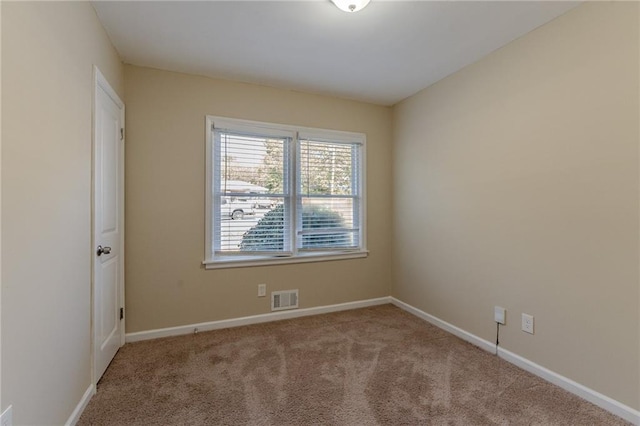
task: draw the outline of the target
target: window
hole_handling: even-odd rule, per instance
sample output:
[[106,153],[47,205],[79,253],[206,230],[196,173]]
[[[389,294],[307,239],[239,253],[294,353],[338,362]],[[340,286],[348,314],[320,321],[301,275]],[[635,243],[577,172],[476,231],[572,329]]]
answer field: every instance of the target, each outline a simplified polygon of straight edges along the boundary
[[365,217],[364,190],[365,134],[304,128],[215,117],[207,117],[206,247],[205,264],[208,268],[324,260],[365,256]]

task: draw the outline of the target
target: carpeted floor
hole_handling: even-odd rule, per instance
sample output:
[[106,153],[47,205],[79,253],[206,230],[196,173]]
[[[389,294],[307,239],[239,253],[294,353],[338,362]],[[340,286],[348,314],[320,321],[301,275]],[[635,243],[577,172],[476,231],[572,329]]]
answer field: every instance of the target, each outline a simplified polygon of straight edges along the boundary
[[98,385],[98,389],[79,421],[79,425],[468,425],[622,425],[627,423],[591,404],[429,324],[391,305],[370,308],[128,344],[121,349]]

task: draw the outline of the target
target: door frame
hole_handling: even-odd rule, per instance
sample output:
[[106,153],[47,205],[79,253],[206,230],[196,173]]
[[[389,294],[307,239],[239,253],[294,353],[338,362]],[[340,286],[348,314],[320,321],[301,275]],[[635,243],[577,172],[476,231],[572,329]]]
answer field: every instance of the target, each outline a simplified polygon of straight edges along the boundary
[[[125,129],[125,105],[96,65],[93,66],[92,134],[91,163],[91,245],[90,249],[91,257],[91,316],[90,321],[91,327],[91,381],[94,394],[96,390],[96,386],[99,379],[96,375],[96,353],[95,349],[96,337],[95,315],[96,311],[96,291],[95,274],[97,257],[95,251],[98,243],[96,239],[96,213],[95,209],[96,193],[96,121],[95,116],[98,99],[98,90],[102,89],[114,102],[120,110],[120,117],[122,128]],[[123,133],[122,138],[122,147],[119,158],[120,163],[118,196],[119,206],[118,213],[121,226],[119,255],[119,268],[120,272],[118,294],[120,307],[125,308],[124,291],[125,286],[124,261],[125,217],[124,212],[124,169],[125,165],[124,144],[127,135]],[[120,346],[125,344],[125,323],[126,317],[123,317],[120,323]]]

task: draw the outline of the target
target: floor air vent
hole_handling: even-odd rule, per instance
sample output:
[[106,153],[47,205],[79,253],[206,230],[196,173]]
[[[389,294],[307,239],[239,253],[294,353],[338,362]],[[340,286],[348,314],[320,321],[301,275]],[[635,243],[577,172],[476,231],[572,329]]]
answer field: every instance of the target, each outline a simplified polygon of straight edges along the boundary
[[274,311],[298,308],[298,290],[277,291],[271,293],[271,310]]

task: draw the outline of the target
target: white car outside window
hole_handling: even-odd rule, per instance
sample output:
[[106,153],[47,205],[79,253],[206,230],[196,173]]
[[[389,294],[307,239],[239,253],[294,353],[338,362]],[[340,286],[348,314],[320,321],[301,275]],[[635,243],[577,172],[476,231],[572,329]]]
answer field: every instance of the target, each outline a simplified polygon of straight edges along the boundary
[[253,202],[240,200],[236,198],[230,197],[221,197],[221,214],[223,218],[230,218],[234,220],[238,220],[243,219],[245,215],[252,215],[256,212],[254,210],[254,206]]

